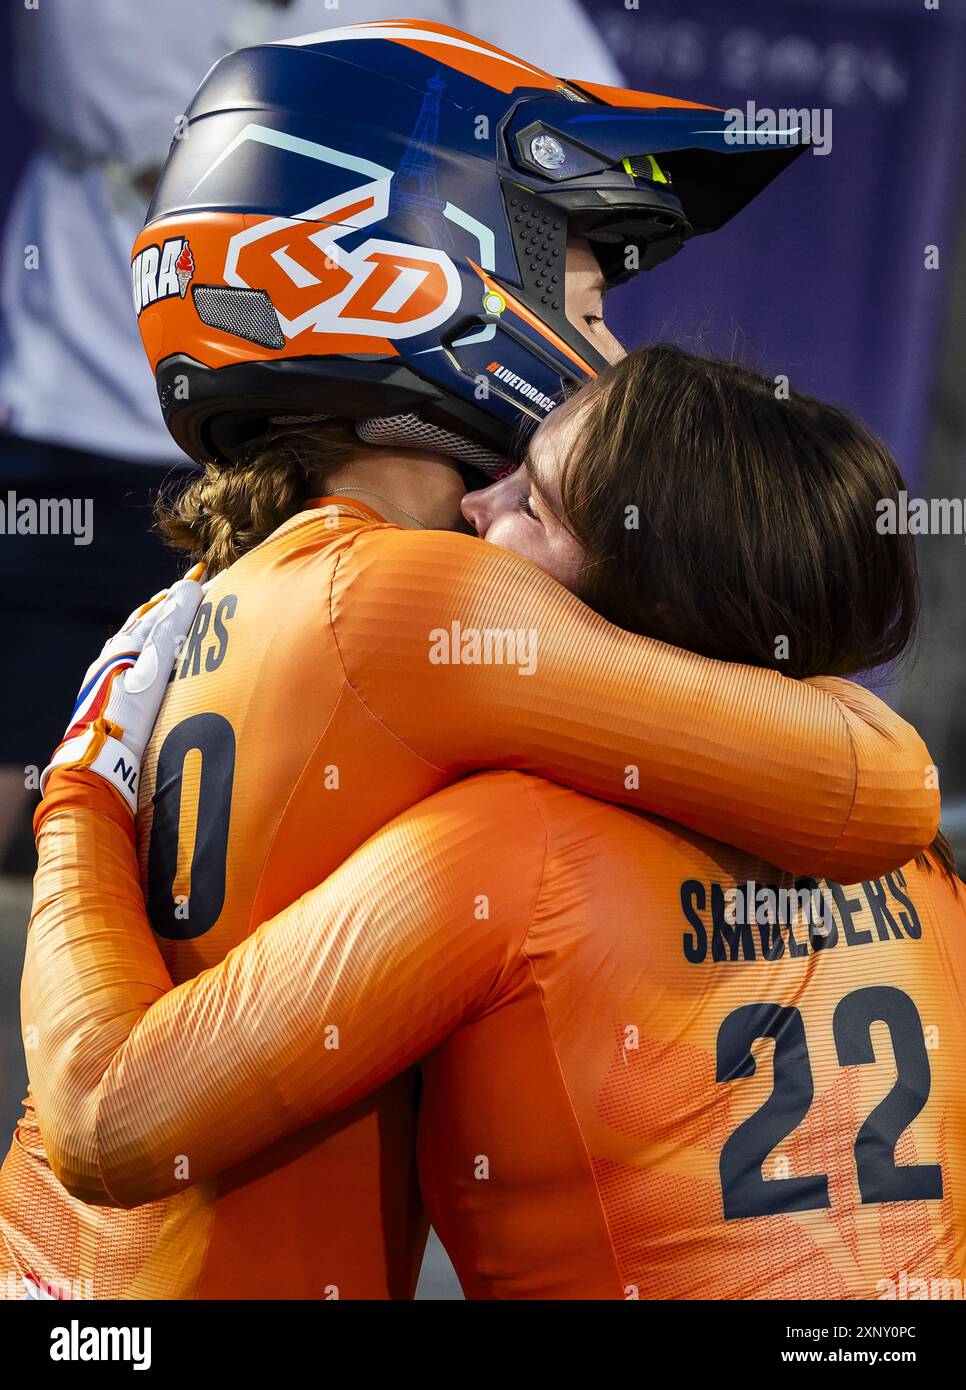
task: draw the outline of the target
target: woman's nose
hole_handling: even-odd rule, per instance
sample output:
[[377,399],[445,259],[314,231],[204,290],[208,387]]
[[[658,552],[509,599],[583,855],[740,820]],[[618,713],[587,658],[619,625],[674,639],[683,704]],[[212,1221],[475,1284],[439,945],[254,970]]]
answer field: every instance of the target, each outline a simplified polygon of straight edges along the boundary
[[461,504],[461,510],[466,521],[473,527],[480,538],[484,539],[488,528],[493,518],[493,512],[491,495],[498,485],[494,485],[464,494]]
[[522,488],[529,486],[525,473],[518,467],[486,487],[466,494],[461,503],[464,517],[475,529],[480,537],[484,538],[492,523],[502,514],[510,511],[517,505]]

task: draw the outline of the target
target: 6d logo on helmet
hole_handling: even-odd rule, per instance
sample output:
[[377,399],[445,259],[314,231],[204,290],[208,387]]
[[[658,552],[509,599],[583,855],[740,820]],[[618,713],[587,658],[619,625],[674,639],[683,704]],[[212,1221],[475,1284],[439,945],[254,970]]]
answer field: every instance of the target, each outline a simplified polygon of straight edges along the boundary
[[461,283],[452,259],[441,250],[371,237],[351,251],[338,243],[356,231],[386,218],[389,210],[391,175],[362,185],[303,212],[297,219],[273,217],[235,234],[229,242],[224,272],[226,285],[267,291],[287,340],[309,331],[342,336],[357,335],[394,339],[412,337],[437,327],[451,316],[461,300]]

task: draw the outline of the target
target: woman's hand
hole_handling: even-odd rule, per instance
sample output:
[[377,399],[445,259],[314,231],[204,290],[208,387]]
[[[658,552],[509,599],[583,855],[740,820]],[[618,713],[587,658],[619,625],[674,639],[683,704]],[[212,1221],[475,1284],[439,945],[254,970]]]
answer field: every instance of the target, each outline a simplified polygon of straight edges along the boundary
[[65,734],[40,778],[42,795],[53,768],[85,768],[101,776],[123,796],[132,812],[136,811],[141,759],[155,723],[175,660],[192,624],[203,593],[203,565],[196,566],[187,576],[136,609],[116,635],[110,638],[85,675]]

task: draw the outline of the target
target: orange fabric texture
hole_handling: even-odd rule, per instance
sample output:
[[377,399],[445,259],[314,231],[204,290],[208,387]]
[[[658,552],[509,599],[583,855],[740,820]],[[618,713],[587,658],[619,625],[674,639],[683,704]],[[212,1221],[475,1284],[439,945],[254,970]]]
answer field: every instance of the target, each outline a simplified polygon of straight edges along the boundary
[[[335,1286],[343,1297],[405,1297],[412,1289],[424,1225],[415,1192],[413,1076],[404,1074],[353,1109],[182,1192],[186,1176],[198,1177],[197,1153],[177,1178],[166,1154],[137,1151],[100,1111],[105,1070],[124,1077],[117,1051],[166,989],[218,963],[261,923],[315,885],[386,821],[466,773],[491,766],[523,767],[599,796],[655,810],[786,865],[849,878],[894,868],[933,837],[939,802],[922,775],[929,755],[913,731],[866,691],[842,681],[793,682],[771,673],[712,662],[614,629],[524,560],[465,536],[397,531],[358,504],[323,498],[213,582],[182,654],[142,769],[137,859],[157,943],[137,935],[144,908],[128,881],[130,846],[120,825],[97,821],[102,837],[58,807],[55,778],[38,817],[41,859],[23,990],[24,1026],[38,1029],[27,1059],[46,1153],[30,1106],[0,1180],[0,1230],[16,1270],[69,1279],[80,1266],[104,1297],[319,1297]],[[212,1058],[221,1049],[226,1017],[200,1012],[190,1024]],[[163,1190],[178,1193],[129,1216],[94,1204]],[[113,1144],[124,1176],[116,1185],[99,1147]],[[268,1005],[248,991],[248,1021],[255,1030]],[[275,1078],[272,1100],[287,1113],[287,1083]],[[473,657],[474,642],[483,660],[439,662],[431,653]],[[103,937],[89,931],[95,912],[104,916]]]
[[[418,1163],[426,1205],[471,1298],[878,1298],[903,1283],[959,1280],[966,1252],[966,893],[916,865],[850,888],[826,887],[822,917],[807,905],[780,907],[779,890],[819,888],[699,836],[513,772],[476,776],[431,797],[379,831],[323,884],[261,927],[223,961],[144,1009],[115,990],[114,1053],[100,1083],[66,1077],[79,1106],[65,1141],[120,1201],[163,1197],[179,1188],[179,1155],[201,1182],[285,1135],[334,1117],[423,1060]],[[117,823],[81,806],[49,818],[41,835],[48,863],[96,848],[123,901],[98,890],[86,896],[90,968],[147,981],[148,930],[133,856]],[[758,915],[727,909],[726,893],[751,881]],[[117,968],[129,942],[141,942],[140,959]],[[197,1023],[218,1019],[218,1046]],[[145,1003],[160,977],[135,987]],[[84,1121],[86,1104],[96,1097],[96,1122]]]

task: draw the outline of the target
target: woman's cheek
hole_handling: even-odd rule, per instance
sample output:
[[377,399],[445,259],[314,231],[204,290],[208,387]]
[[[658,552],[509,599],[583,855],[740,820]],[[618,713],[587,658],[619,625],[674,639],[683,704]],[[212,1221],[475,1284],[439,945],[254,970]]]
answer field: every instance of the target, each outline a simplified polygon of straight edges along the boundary
[[541,528],[519,514],[494,521],[487,532],[486,539],[500,547],[518,554],[532,561],[544,569],[548,568],[545,543],[541,546]]
[[514,521],[509,515],[503,515],[492,520],[486,534],[487,540],[504,548],[510,549],[514,548],[511,543],[513,538]]
[[557,540],[553,547],[552,563],[541,566],[569,590],[576,591],[584,556],[583,547],[568,533],[564,532]]

